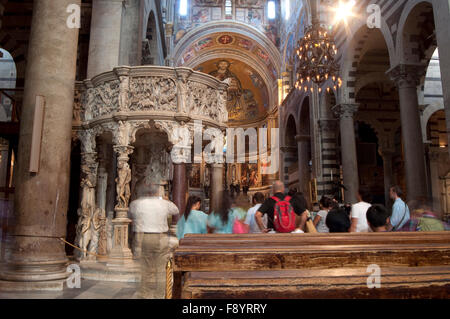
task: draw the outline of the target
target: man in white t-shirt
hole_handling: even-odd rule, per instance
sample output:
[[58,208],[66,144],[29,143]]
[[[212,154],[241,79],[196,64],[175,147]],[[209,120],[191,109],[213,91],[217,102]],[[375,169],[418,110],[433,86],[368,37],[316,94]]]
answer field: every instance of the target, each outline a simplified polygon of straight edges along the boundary
[[366,215],[368,210],[372,205],[368,203],[372,201],[371,195],[368,189],[364,187],[361,187],[358,192],[357,197],[359,201],[358,203],[352,206],[351,215],[351,226],[349,232],[354,232],[361,233],[370,232],[370,228],[368,224]]
[[[249,233],[261,233],[261,231],[255,219],[255,215],[258,210],[261,206],[264,201],[264,196],[262,193],[258,192],[253,195],[252,203],[254,206],[248,210],[245,222],[245,224],[249,225]],[[267,227],[267,220],[263,220],[263,224],[264,222],[265,227]],[[263,216],[267,219],[267,215]]]
[[174,243],[168,233],[169,229],[168,220],[169,216],[179,215],[179,210],[175,204],[167,200],[163,199],[159,185],[150,185],[147,191],[148,196],[139,198],[130,204],[129,212],[133,220],[133,228],[136,234],[141,235],[142,239],[141,257],[142,277],[139,293],[141,298],[148,299],[162,299],[165,297],[166,277],[166,266],[170,256],[170,250]]

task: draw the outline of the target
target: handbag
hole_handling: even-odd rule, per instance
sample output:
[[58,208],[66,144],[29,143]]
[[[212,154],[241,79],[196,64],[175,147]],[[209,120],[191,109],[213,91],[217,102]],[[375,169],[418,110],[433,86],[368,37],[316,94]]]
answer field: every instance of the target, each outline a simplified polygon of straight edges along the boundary
[[236,218],[234,222],[232,232],[233,230],[233,234],[248,234],[250,229],[250,226],[246,224],[237,218]]
[[308,210],[308,218],[306,222],[305,227],[306,233],[318,233],[318,232],[311,218],[311,214]]

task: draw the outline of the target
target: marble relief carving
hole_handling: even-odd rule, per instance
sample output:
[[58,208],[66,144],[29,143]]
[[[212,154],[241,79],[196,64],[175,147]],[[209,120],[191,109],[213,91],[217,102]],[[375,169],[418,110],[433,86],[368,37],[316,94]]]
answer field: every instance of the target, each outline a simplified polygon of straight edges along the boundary
[[165,110],[175,112],[177,111],[176,84],[174,80],[170,78],[154,77],[141,77],[139,78],[133,78],[131,82],[130,89],[131,100],[130,103],[130,110],[133,111],[153,110],[160,111]]
[[[217,123],[224,123],[228,121],[226,84],[219,84],[219,82],[204,78],[200,80],[193,78],[194,70],[181,68],[158,70],[154,76],[150,70],[136,72],[136,76],[131,75],[120,75],[127,71],[117,68],[114,72],[114,78],[97,84],[88,79],[84,83],[85,88],[80,97],[78,107],[75,100],[74,121],[83,124],[88,123],[101,117],[113,116],[117,111],[127,115],[133,112],[165,112],[185,114],[192,117],[206,118]],[[150,72],[147,76],[141,75],[146,72]],[[167,73],[165,76],[160,73]]]
[[107,82],[95,88],[91,88],[86,91],[84,95],[83,101],[84,109],[84,120],[87,121],[108,114],[112,112],[117,111],[118,104],[119,90],[120,83],[117,79],[113,81]]

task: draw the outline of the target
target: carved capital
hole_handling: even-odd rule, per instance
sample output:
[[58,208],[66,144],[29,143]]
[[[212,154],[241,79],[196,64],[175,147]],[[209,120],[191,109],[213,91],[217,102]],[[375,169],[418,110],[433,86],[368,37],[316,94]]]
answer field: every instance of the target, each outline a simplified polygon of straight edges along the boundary
[[419,64],[400,64],[393,68],[392,68],[386,72],[389,77],[394,81],[399,88],[416,88],[420,84],[420,80],[425,74],[426,70],[426,66]]
[[118,161],[124,161],[128,162],[129,158],[129,154],[130,155],[133,153],[134,149],[135,148],[131,146],[115,145],[114,144],[113,148],[116,153],[117,153],[118,157]]
[[355,113],[358,111],[359,105],[360,104],[340,104],[333,107],[332,110],[335,114],[335,115],[341,119],[346,118],[353,118]]
[[172,149],[170,154],[173,164],[191,163],[191,152],[192,148],[189,146],[183,146],[175,145]]
[[118,127],[113,133],[114,146],[129,146],[130,144],[132,130],[131,132],[131,123],[126,121],[118,121]]
[[156,128],[163,131],[167,133],[169,141],[172,145],[189,146],[193,144],[193,126],[189,125],[180,125],[176,122],[172,121],[157,120],[153,122]]

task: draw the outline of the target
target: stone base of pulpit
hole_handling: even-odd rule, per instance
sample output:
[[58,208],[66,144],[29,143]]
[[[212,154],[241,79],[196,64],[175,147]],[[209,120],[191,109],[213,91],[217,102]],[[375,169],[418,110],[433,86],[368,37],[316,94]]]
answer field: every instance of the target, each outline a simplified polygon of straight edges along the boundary
[[141,278],[141,266],[139,262],[132,261],[128,263],[120,265],[113,263],[113,264],[102,262],[94,262],[89,261],[85,262],[81,262],[80,265],[81,271],[81,275],[82,279],[91,280],[105,281],[126,282],[140,282]]

